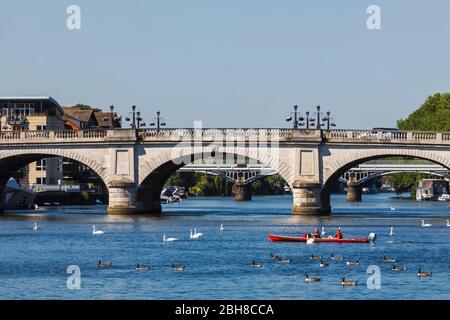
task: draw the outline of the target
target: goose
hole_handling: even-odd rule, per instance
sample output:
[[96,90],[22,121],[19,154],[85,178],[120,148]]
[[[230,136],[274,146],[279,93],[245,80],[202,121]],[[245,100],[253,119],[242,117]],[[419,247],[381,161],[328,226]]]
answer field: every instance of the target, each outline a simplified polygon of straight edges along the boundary
[[346,261],[346,264],[349,265],[359,265],[359,259],[355,259],[357,260],[350,260]]
[[403,266],[395,266],[393,263],[391,270],[399,272],[403,272],[406,271],[407,268]]
[[35,222],[33,228],[34,231],[37,231],[39,228],[37,224],[37,222]]
[[358,281],[356,280],[346,280],[345,277],[343,277],[341,283],[344,286],[353,286],[357,285]]
[[323,258],[320,256],[315,256],[312,254],[311,253],[310,259],[313,260],[320,260]]
[[279,263],[288,264],[290,263],[290,259],[287,259],[279,257],[277,260]]
[[312,282],[317,282],[321,281],[321,278],[317,277],[309,277],[308,273],[305,273],[305,282],[309,283]]
[[107,267],[112,267],[112,263],[102,263],[99,259],[98,265],[96,266],[104,268]]
[[219,229],[220,231],[224,231],[224,227],[223,224],[221,224]]
[[178,238],[170,237],[166,238],[166,236],[164,233],[163,238],[163,242],[173,242],[178,240]]
[[391,237],[395,235],[394,231],[394,227],[391,227],[390,230],[389,236],[391,236]]
[[429,272],[421,271],[420,267],[418,270],[418,276],[421,277],[430,277],[432,274],[432,272]]
[[390,258],[386,258],[384,255],[383,260],[385,263],[393,263],[397,262],[397,259]]
[[326,263],[322,261],[320,261],[320,267],[329,267],[329,263]]
[[104,233],[104,232],[100,230],[96,230],[96,227],[95,226],[91,226],[93,227],[93,235],[105,234]]
[[149,267],[143,264],[137,264],[136,266],[136,270],[141,271],[145,271],[149,270]]
[[190,239],[197,239],[201,237],[202,236],[204,235],[201,233],[197,233],[197,232],[195,228],[193,233],[191,229],[190,232]]
[[260,268],[262,267],[262,263],[259,263],[254,260],[253,259],[251,266],[253,268]]
[[280,256],[276,255],[270,254],[270,258],[273,260],[279,260],[282,258]]
[[422,220],[422,225],[420,226],[425,227],[430,227],[433,225],[431,224],[426,224],[424,220],[422,218],[421,222]]
[[172,264],[172,270],[177,271],[183,271],[185,268],[186,267],[182,265],[178,265]]
[[340,256],[335,256],[333,252],[331,255],[331,259],[334,260],[342,260],[342,257]]
[[450,221],[448,219],[447,222],[447,227],[450,227]]

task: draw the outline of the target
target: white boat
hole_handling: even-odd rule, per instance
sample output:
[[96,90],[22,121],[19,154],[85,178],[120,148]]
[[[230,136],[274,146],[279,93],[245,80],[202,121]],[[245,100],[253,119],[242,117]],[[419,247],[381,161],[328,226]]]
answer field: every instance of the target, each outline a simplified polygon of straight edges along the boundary
[[438,201],[450,201],[450,195],[448,194],[442,194],[438,197]]

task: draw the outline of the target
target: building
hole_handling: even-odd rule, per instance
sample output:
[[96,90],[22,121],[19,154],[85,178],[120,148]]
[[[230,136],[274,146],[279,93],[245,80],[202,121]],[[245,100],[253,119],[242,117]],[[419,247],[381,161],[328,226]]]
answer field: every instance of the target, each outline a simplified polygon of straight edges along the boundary
[[447,194],[449,189],[449,183],[442,179],[423,179],[418,182],[420,183],[416,192],[416,200],[420,201],[423,200],[437,200],[438,197],[443,194]]
[[64,107],[63,109],[64,113],[62,117],[65,129],[74,130],[78,131],[79,130],[97,128],[98,126],[97,120],[94,113],[94,110],[90,109],[81,109],[74,107]]
[[[121,127],[121,120],[113,110],[106,112],[97,111],[89,108],[69,107],[61,107],[56,100],[48,96],[20,96],[16,97],[0,97],[0,133],[7,131],[32,131],[55,130],[72,130],[76,131],[90,129],[104,129]],[[59,181],[66,183],[87,183],[99,187],[98,179],[91,169],[75,161],[58,157],[53,157],[32,163],[20,170],[18,178],[21,188],[38,188],[42,185],[57,185]]]
[[101,128],[105,129],[116,128],[120,128],[121,126],[121,118],[115,112],[111,111],[112,112],[94,112],[94,114],[96,118],[98,127]]
[[[61,130],[63,127],[62,119],[64,112],[61,106],[52,97],[46,96],[31,96],[29,97],[20,96],[16,97],[0,97],[0,104],[1,108],[0,119],[0,132],[11,131],[30,131],[53,130]],[[47,159],[43,159],[28,165],[21,172],[19,182],[22,188],[30,188],[36,185],[47,184],[57,184],[59,179],[63,178],[62,162],[62,158],[55,157]]]

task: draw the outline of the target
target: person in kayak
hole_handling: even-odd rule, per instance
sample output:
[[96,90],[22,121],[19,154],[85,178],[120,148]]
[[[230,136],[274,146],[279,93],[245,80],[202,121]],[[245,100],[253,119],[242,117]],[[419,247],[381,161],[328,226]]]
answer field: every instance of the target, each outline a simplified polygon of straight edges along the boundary
[[318,228],[313,229],[315,230],[309,235],[313,238],[319,238],[321,237],[320,232]]
[[335,237],[337,239],[343,239],[343,236],[341,232],[341,230],[340,226],[337,230]]

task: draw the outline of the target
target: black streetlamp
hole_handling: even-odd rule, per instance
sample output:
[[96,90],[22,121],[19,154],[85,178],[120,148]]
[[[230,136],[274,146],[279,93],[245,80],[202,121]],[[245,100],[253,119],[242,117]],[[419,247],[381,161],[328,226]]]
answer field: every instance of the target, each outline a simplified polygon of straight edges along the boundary
[[141,121],[144,119],[142,119],[140,115],[141,115],[140,111],[136,111],[136,106],[134,105],[130,108],[132,108],[132,115],[131,120],[129,116],[125,118],[126,121],[131,122],[130,126],[134,129],[138,129],[142,126],[143,126],[147,125]]
[[136,118],[137,123],[137,127],[139,130],[141,126],[145,126],[147,124],[143,122],[142,123],[143,119],[141,117],[141,112],[139,111],[137,112],[136,113],[137,117]]
[[321,120],[324,121],[326,124],[327,130],[330,130],[330,127],[336,127],[336,125],[333,121],[333,120],[330,115],[331,115],[330,111],[328,111],[327,113],[326,111],[326,116]]
[[298,129],[299,127],[304,125],[304,123],[302,121],[306,120],[302,117],[298,117],[297,110],[298,110],[298,106],[296,105],[294,105],[294,112],[291,112],[291,116],[287,117],[286,120],[288,122],[293,121],[293,127],[294,129]]
[[316,124],[316,129],[321,129],[321,125],[322,127],[320,120],[321,120],[320,115],[320,109],[321,109],[320,105],[317,105],[316,107],[317,111]]
[[159,130],[162,126],[166,126],[166,124],[161,116],[161,112],[158,110],[156,114],[155,122],[150,123],[150,126],[156,126],[156,129]]

